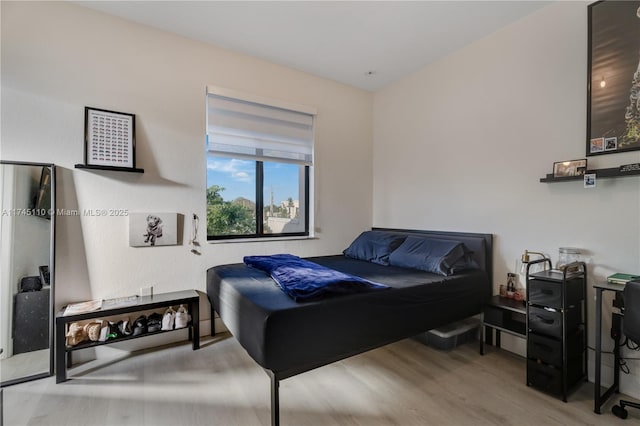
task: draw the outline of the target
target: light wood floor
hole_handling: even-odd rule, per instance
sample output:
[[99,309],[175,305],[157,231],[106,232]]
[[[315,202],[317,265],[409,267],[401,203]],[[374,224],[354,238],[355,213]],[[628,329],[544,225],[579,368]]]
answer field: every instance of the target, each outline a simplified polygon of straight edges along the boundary
[[[631,410],[627,421],[615,418],[610,412],[613,399],[604,406],[602,415],[593,414],[593,384],[585,383],[566,403],[525,386],[525,359],[491,347],[486,355],[480,357],[476,343],[469,343],[449,352],[439,351],[409,339],[281,381],[281,425],[617,425],[631,425],[640,423],[640,412]],[[192,351],[188,343],[90,362],[70,370],[70,381],[56,386],[54,377],[4,388],[4,425],[112,425],[116,426],[171,425],[269,425],[269,378],[231,336],[213,340],[205,340],[200,351]]]
[[0,379],[2,382],[12,380],[23,377],[49,372],[50,353],[49,348],[35,351],[18,354],[5,359],[0,360]]

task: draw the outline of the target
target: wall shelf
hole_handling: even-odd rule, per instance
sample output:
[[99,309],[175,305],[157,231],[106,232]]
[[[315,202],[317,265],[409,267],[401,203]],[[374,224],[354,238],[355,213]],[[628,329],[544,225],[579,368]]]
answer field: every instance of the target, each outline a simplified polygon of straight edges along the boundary
[[[585,174],[596,174],[596,179],[610,178],[614,178],[630,176],[640,176],[640,170],[620,171],[620,167],[615,167],[613,168],[609,168],[588,170]],[[547,174],[545,178],[540,178],[540,182],[545,183],[561,182],[570,181],[581,181],[585,178],[581,175],[577,176],[559,177],[554,177],[553,174]]]
[[74,167],[78,169],[97,170],[116,171],[121,172],[140,173],[144,173],[144,169],[136,168],[122,167],[108,166],[96,165],[76,164]]

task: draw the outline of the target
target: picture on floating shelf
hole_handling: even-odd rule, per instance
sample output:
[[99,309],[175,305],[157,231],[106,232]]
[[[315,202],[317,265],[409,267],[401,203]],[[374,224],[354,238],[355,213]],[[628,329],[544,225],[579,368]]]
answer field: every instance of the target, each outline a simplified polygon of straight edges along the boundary
[[85,107],[85,165],[135,168],[135,115],[95,108]]
[[594,173],[592,174],[585,174],[584,177],[584,187],[587,188],[595,188],[596,186],[596,174]]
[[129,245],[132,247],[147,247],[173,245],[177,245],[177,213],[166,213],[151,212],[147,213],[130,213],[129,218]]
[[559,162],[555,162],[553,168],[553,177],[561,177],[580,176],[585,174],[587,167],[587,159],[580,159],[578,160],[574,160]]

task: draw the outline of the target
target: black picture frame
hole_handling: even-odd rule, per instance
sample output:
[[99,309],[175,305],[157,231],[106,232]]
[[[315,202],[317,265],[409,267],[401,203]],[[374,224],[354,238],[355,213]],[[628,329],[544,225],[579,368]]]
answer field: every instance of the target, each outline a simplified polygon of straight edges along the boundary
[[603,0],[588,5],[588,83],[586,155],[590,156],[640,150],[640,106],[638,102],[640,95],[640,1],[625,1]]
[[136,169],[136,162],[135,114],[114,111],[90,107],[85,107],[85,133],[84,160],[86,166]]
[[567,177],[580,176],[585,174],[587,170],[587,159],[578,159],[576,160],[571,160],[558,162],[554,162],[553,167],[553,178],[562,177]]

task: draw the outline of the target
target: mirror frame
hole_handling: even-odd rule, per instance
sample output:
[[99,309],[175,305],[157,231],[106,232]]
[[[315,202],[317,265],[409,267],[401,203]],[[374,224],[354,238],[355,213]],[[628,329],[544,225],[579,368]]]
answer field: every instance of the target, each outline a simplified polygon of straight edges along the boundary
[[55,261],[56,223],[56,168],[55,164],[51,163],[23,162],[19,161],[6,161],[2,160],[0,164],[5,165],[30,166],[43,167],[50,167],[51,171],[51,197],[50,232],[51,232],[49,260],[50,286],[49,315],[49,368],[48,372],[39,373],[1,382],[0,387],[4,387],[33,380],[49,377],[54,374],[55,338]]

